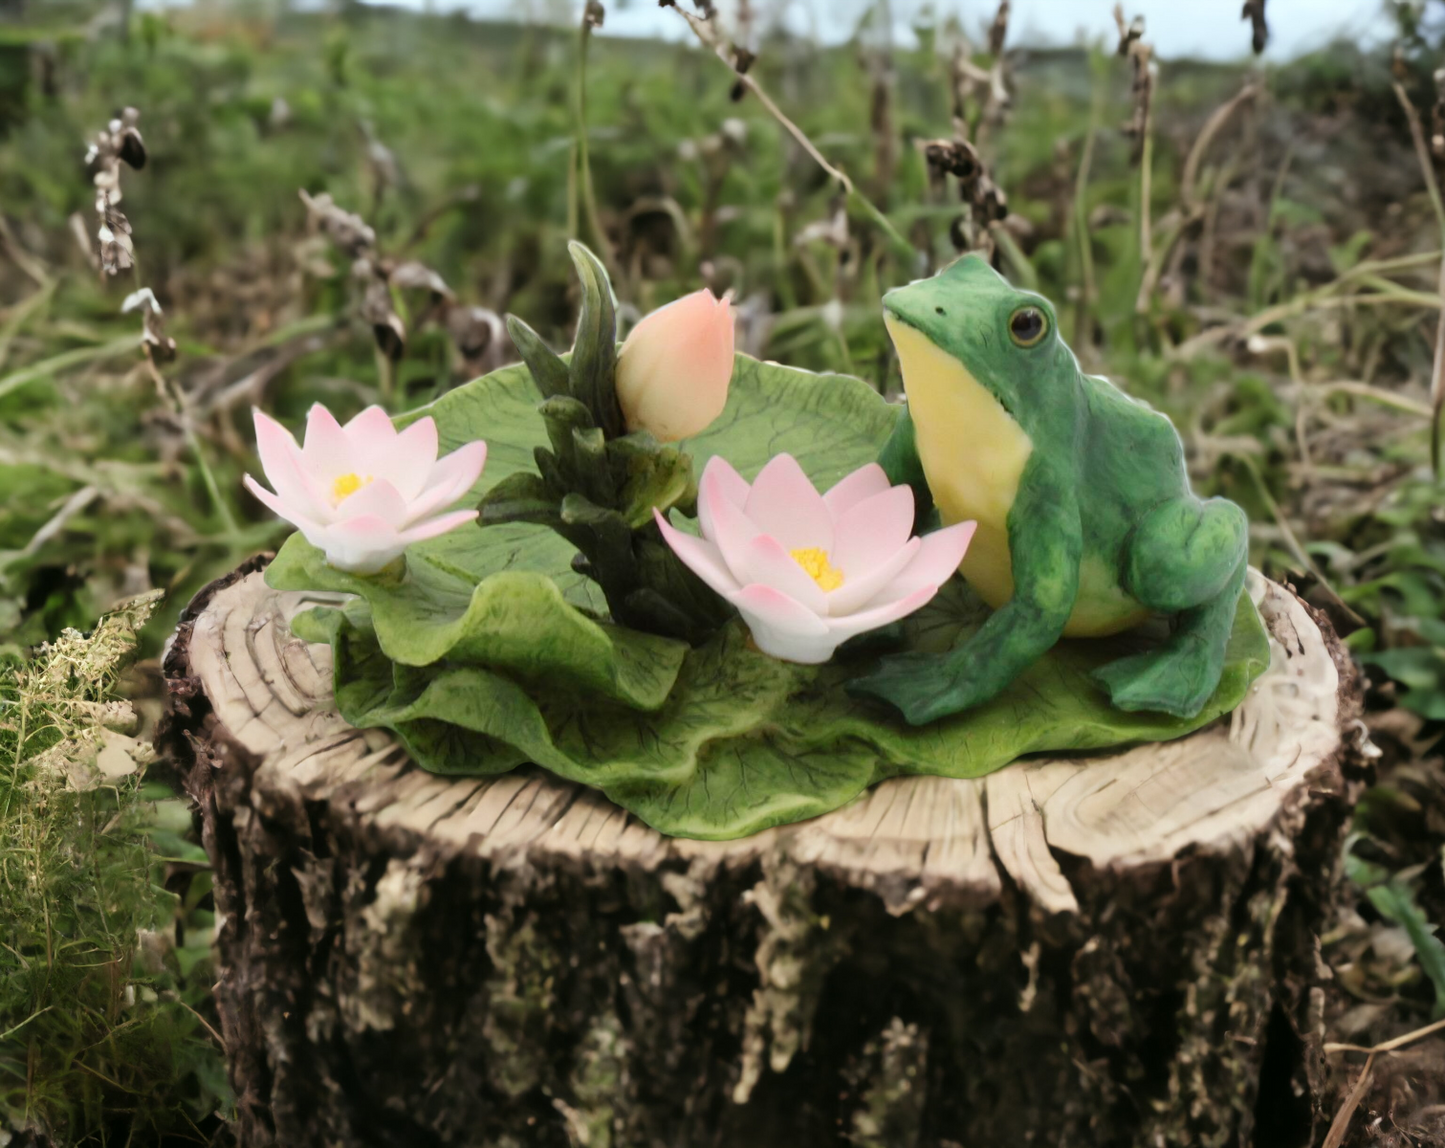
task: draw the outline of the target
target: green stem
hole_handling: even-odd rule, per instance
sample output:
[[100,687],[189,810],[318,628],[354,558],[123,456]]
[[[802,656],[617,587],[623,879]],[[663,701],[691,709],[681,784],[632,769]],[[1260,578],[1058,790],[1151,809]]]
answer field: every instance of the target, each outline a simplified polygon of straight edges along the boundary
[[587,130],[587,60],[592,28],[586,4],[580,30],[577,84],[576,121],[577,158],[581,200],[588,227],[591,232],[599,254],[614,282],[619,276],[614,253],[600,222],[590,165]]
[[1090,178],[1100,113],[1099,86],[1096,82],[1091,107],[1090,120],[1077,174],[1073,199],[1073,223],[1080,264],[1080,293],[1075,315],[1073,347],[1077,348],[1091,346],[1090,327],[1090,315],[1095,295],[1095,270],[1092,249],[1092,240],[1087,221],[1087,186]]
[[395,388],[394,371],[392,361],[378,348],[374,346],[374,354],[377,365],[378,379],[378,388],[382,405],[390,412]]
[[171,404],[180,423],[188,446],[199,470],[209,498],[222,523],[223,529],[228,537],[235,538],[239,533],[239,528],[228,502],[224,498],[191,419],[190,410],[184,393],[163,374],[151,359],[147,358],[146,363],[153,380],[164,399]]
[[238,525],[228,503],[223,497],[216,479],[207,459],[198,436],[187,418],[183,416],[186,440],[196,461],[209,497],[221,519],[226,535],[233,537],[239,533]]

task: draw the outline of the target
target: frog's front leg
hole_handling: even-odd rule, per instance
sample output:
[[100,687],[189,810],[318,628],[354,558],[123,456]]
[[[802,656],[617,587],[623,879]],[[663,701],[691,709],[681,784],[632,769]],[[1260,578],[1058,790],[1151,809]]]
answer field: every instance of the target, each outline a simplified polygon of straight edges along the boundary
[[1200,500],[1191,496],[1157,506],[1134,528],[1124,557],[1122,583],[1126,591],[1148,608],[1177,616],[1175,628],[1167,642],[1157,650],[1111,662],[1093,674],[1119,708],[1130,711],[1156,711],[1191,719],[1201,711],[1218,686],[1247,569],[1249,521],[1240,507],[1224,499]]
[[1083,536],[1073,485],[1051,471],[1047,463],[1031,459],[1020,484],[1020,491],[1008,516],[1009,545],[1014,577],[1014,597],[991,615],[981,628],[960,646],[943,654],[908,654],[885,658],[876,671],[849,684],[850,693],[878,698],[896,707],[910,724],[919,725],[963,711],[993,697],[1058,642],[1076,601]]

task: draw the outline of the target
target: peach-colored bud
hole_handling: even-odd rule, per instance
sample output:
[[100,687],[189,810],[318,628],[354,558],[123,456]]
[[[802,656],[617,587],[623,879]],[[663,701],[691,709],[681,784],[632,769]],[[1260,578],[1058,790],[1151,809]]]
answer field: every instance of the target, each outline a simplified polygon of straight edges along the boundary
[[644,317],[632,331],[620,351],[615,378],[617,396],[629,430],[649,430],[659,441],[676,441],[699,433],[719,416],[725,405],[734,363],[734,325],[731,305],[704,288],[666,305]]

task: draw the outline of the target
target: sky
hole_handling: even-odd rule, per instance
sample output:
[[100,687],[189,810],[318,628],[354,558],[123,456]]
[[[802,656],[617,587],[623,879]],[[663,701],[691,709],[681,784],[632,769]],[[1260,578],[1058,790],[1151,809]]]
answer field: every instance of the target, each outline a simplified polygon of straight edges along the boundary
[[[1249,51],[1250,27],[1239,18],[1243,0],[1125,0],[1126,12],[1145,15],[1148,35],[1161,57],[1237,58]],[[1271,36],[1268,57],[1281,61],[1318,47],[1341,33],[1357,41],[1388,40],[1392,24],[1382,13],[1382,0],[1267,0]],[[1015,45],[1070,44],[1080,37],[1113,37],[1112,0],[1014,0],[1010,42]],[[783,0],[790,26],[834,41],[847,39],[860,15],[874,0]],[[572,23],[572,11],[581,5],[564,0],[384,0],[402,6],[446,11],[463,8],[481,17],[553,18]],[[685,32],[678,14],[659,8],[656,0],[605,0],[607,11],[604,33],[640,36],[680,36]],[[970,32],[981,30],[992,17],[997,0],[933,0],[931,6],[938,14],[959,13]],[[927,0],[891,0],[895,23],[903,40],[914,16]],[[776,9],[777,0],[753,0],[756,9]],[[719,5],[725,14],[732,5],[724,0]]]

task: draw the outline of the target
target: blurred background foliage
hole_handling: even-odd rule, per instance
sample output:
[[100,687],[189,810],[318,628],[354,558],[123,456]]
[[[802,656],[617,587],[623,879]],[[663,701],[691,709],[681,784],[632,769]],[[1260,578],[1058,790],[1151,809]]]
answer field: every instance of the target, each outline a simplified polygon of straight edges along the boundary
[[[345,4],[303,13],[278,0],[203,2],[166,12],[90,0],[0,1],[0,657],[0,852],[6,859],[0,954],[0,1125],[47,1130],[58,1144],[211,1140],[227,1102],[215,1042],[207,1032],[209,883],[185,813],[159,775],[143,781],[144,754],[98,786],[75,783],[105,742],[101,717],[35,687],[38,646],[151,589],[165,592],[128,670],[70,677],[67,690],[98,705],[124,697],[142,730],[161,708],[156,657],[182,606],[199,587],[285,535],[239,487],[252,457],[250,406],[295,423],[316,399],[345,414],[378,399],[401,412],[514,357],[498,317],[515,311],[561,348],[576,308],[564,241],[579,236],[605,254],[626,320],[701,284],[735,293],[741,349],[798,366],[855,373],[893,394],[900,384],[878,305],[881,293],[980,246],[1016,281],[1054,298],[1079,358],[1175,419],[1199,490],[1233,497],[1251,512],[1255,565],[1296,585],[1344,634],[1371,677],[1369,730],[1381,753],[1351,841],[1350,891],[1324,951],[1339,986],[1326,1015],[1334,1039],[1367,1042],[1425,1023],[1445,999],[1445,955],[1430,923],[1444,920],[1445,488],[1431,465],[1431,405],[1445,214],[1434,179],[1445,148],[1436,80],[1445,3],[1391,2],[1400,35],[1393,51],[1342,43],[1284,65],[1159,62],[1145,90],[1116,44],[1033,51],[955,19],[921,20],[908,43],[894,43],[881,2],[835,47],[781,33],[764,4],[726,34],[751,53],[745,81],[697,44],[630,41],[538,23],[501,24]],[[138,109],[146,165],[119,169],[136,267],[103,274],[88,144],[123,107]],[[142,286],[153,291],[165,329],[121,303]],[[797,126],[794,136],[747,86],[756,83]],[[851,195],[798,138],[851,178]],[[1425,1095],[1430,1073],[1414,1067],[1406,1091]],[[978,169],[956,174],[965,142]],[[930,163],[929,140],[955,159]]]

